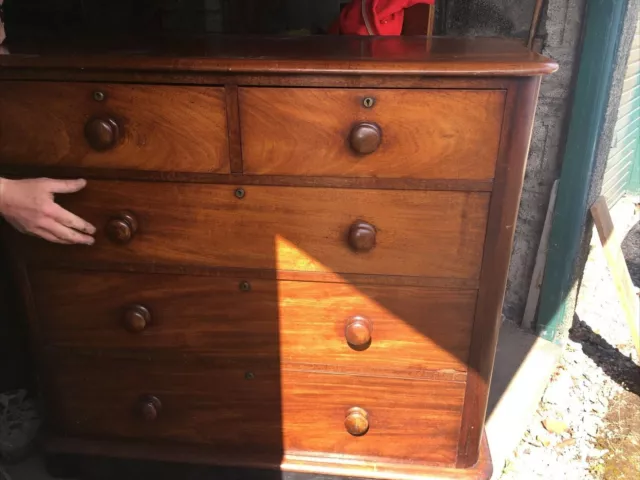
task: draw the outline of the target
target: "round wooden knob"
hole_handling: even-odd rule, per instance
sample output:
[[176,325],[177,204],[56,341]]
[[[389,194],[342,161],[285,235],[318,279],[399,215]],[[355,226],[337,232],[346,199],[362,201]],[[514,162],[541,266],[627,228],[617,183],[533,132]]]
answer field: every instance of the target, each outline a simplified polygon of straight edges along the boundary
[[141,305],[134,305],[127,309],[123,317],[123,323],[125,328],[132,333],[138,333],[144,330],[151,321],[151,316],[149,310],[145,307]]
[[366,434],[369,429],[369,424],[368,413],[363,409],[359,407],[354,407],[349,410],[345,419],[345,427],[349,434],[356,436],[361,436]]
[[357,125],[351,131],[349,140],[351,147],[356,154],[365,155],[370,154],[376,151],[382,143],[382,131],[380,127],[373,123],[365,122]]
[[162,409],[162,405],[160,401],[157,397],[150,395],[146,395],[140,398],[138,406],[138,410],[141,417],[146,421],[155,421],[161,413]]
[[345,337],[347,341],[351,346],[360,348],[368,346],[371,342],[372,338],[372,322],[364,317],[356,316],[347,320],[347,324],[345,330]]
[[87,141],[92,148],[97,151],[106,151],[116,146],[120,138],[120,130],[116,121],[111,118],[106,118],[96,117],[89,120],[85,126],[85,136]]
[[376,246],[376,230],[374,226],[364,221],[357,221],[350,228],[348,240],[352,249],[357,252],[369,252]]
[[113,242],[119,244],[127,244],[132,240],[138,228],[138,223],[135,217],[131,212],[125,211],[110,219],[106,226],[106,236]]

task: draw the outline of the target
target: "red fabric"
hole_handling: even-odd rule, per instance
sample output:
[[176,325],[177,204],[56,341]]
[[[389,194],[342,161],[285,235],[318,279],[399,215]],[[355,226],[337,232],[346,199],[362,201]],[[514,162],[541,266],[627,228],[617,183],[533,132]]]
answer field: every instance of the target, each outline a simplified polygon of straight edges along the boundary
[[370,35],[364,20],[362,12],[362,1],[366,2],[365,6],[369,21],[370,26],[372,30],[371,34],[376,35],[400,35],[402,31],[404,19],[404,10],[416,4],[433,4],[436,0],[352,0],[350,4],[343,8],[338,21],[334,24],[330,30],[331,34],[356,35]]

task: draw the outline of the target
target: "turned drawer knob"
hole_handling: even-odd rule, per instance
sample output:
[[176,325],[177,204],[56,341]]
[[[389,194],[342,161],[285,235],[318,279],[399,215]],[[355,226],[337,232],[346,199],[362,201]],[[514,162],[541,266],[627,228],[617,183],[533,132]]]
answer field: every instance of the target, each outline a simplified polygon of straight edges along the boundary
[[375,152],[380,146],[382,139],[382,131],[380,127],[373,123],[366,122],[356,125],[351,131],[349,140],[351,147],[356,154],[366,155]]
[[125,313],[123,319],[124,328],[133,333],[138,333],[144,330],[151,321],[151,316],[149,310],[145,307],[141,305],[135,305],[128,308]]
[[374,226],[364,221],[357,221],[351,226],[348,237],[349,243],[352,249],[357,252],[369,252],[376,246],[376,230]]
[[157,397],[150,395],[146,395],[141,397],[139,401],[138,408],[139,413],[142,418],[147,421],[155,421],[160,414],[162,409],[162,405],[160,401]]
[[370,344],[372,337],[372,322],[364,317],[356,316],[347,320],[347,324],[345,330],[345,337],[349,345],[356,347],[365,347]]
[[135,217],[131,212],[125,211],[110,219],[106,226],[106,236],[113,242],[119,244],[127,244],[132,240],[138,228],[138,223]]
[[361,436],[367,433],[369,429],[369,424],[368,413],[363,409],[359,407],[354,407],[348,411],[345,420],[345,427],[349,434],[356,436]]
[[96,117],[89,120],[85,126],[85,136],[87,141],[92,148],[97,151],[106,151],[116,146],[120,138],[120,130],[116,121],[111,118],[106,118]]

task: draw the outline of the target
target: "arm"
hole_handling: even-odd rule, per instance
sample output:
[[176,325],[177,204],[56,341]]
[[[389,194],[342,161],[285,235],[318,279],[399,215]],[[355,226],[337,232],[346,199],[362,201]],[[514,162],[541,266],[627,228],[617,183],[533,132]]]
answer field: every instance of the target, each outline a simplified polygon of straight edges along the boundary
[[44,178],[39,179],[13,180],[0,178],[0,214],[19,231],[39,236],[51,242],[66,244],[85,244],[90,245],[94,243],[95,227],[55,203],[54,194],[77,192],[86,186],[86,180],[55,180]]

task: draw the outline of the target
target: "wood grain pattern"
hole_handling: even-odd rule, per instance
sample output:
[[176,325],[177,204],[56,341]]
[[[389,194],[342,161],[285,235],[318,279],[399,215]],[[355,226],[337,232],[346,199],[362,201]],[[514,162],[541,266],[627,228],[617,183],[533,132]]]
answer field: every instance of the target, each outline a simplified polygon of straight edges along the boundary
[[[308,452],[418,461],[451,466],[455,460],[465,384],[330,375],[264,368],[258,359],[247,365],[251,369],[252,377],[243,366],[221,368],[201,358],[177,356],[167,361],[140,361],[99,358],[95,356],[53,356],[49,358],[49,383],[53,428],[58,435],[127,440],[145,440],[160,444],[168,442],[210,446],[212,458],[241,450],[249,457],[254,453],[267,452],[275,458],[283,453]],[[345,414],[356,405],[369,411],[370,430],[365,436],[354,437],[345,430]],[[163,406],[156,421],[146,422],[139,417],[135,408],[146,395],[156,396]],[[103,372],[99,382],[95,381],[97,372]]]
[[240,123],[239,117],[238,94],[238,88],[236,84],[227,84],[225,87],[226,105],[228,132],[229,153],[230,163],[230,171],[234,174],[241,174],[243,169],[242,149]]
[[[13,43],[9,54],[0,56],[0,68],[14,68],[108,70],[183,72],[220,72],[227,74],[256,73],[262,75],[277,74],[314,74],[382,75],[403,76],[409,75],[446,76],[525,76],[547,74],[557,70],[558,64],[525,48],[520,41],[497,38],[467,38],[406,36],[400,37],[327,36],[270,37],[214,35],[210,36],[134,39],[118,36],[84,39],[79,43],[75,37],[68,39],[33,39]],[[137,48],[132,55],[132,44]]]
[[[125,459],[146,459],[205,465],[212,466],[214,479],[220,465],[239,467],[248,467],[282,471],[272,473],[285,479],[289,478],[288,472],[316,475],[343,476],[381,480],[419,480],[432,479],[455,480],[489,480],[493,471],[491,457],[486,438],[483,436],[479,461],[472,468],[464,469],[438,466],[422,463],[400,462],[384,459],[357,458],[340,455],[314,455],[310,453],[286,453],[276,460],[267,455],[256,454],[248,457],[245,452],[232,452],[221,458],[211,455],[211,448],[176,445],[162,445],[139,442],[123,442],[54,436],[50,434],[42,437],[47,451],[61,453],[80,453],[93,457],[91,465],[96,467],[101,474],[94,480],[110,480],[104,469],[99,469],[103,464],[95,461],[107,451],[113,456]],[[140,478],[140,465],[136,465],[130,477],[125,475],[122,470],[117,471],[121,480],[132,480]],[[156,465],[148,465],[150,473],[156,471]],[[257,478],[268,478],[271,472],[267,472]],[[247,475],[242,478],[252,478]]]
[[[250,268],[298,271],[464,278],[477,278],[481,260],[489,195],[483,193],[419,192],[295,188],[291,187],[244,187],[244,198],[236,198],[236,188],[224,185],[151,184],[147,183],[94,181],[78,194],[59,198],[59,203],[98,227],[97,240],[95,246],[59,246],[30,237],[23,242],[30,263],[54,258],[64,258],[82,265],[94,261],[121,263],[148,263]],[[104,237],[103,229],[110,219],[124,210],[130,210],[138,220],[138,229],[132,241],[126,245],[116,245]],[[377,230],[377,246],[365,254],[353,252],[346,240],[352,224],[359,220],[369,221]]]
[[263,175],[219,174],[178,172],[146,171],[112,169],[16,165],[0,164],[0,176],[18,178],[47,176],[57,178],[78,178],[116,180],[130,180],[160,182],[201,183],[244,185],[287,186],[390,190],[427,190],[477,192],[491,192],[494,180],[432,179],[355,177],[303,177]]
[[275,72],[265,75],[255,72],[229,75],[224,72],[154,71],[108,70],[81,70],[47,69],[32,67],[0,68],[0,80],[39,81],[46,80],[68,82],[137,83],[177,85],[222,86],[232,81],[234,85],[245,86],[318,87],[359,88],[425,88],[456,89],[507,89],[511,80],[505,76],[500,77],[428,76],[409,74],[400,76],[378,75],[351,75],[349,71],[309,75],[291,75]]
[[[38,293],[35,300],[39,317],[38,324],[44,343],[65,348],[120,350],[149,355],[166,355],[172,352],[206,354],[224,359],[252,358],[295,365],[300,369],[325,370],[375,376],[400,376],[414,378],[456,378],[454,373],[465,372],[476,297],[475,291],[281,281],[247,279],[251,290],[241,291],[238,279],[156,275],[104,273],[84,273],[46,270],[30,272],[31,286]],[[372,323],[372,340],[363,350],[350,347],[346,338],[347,321],[354,316],[362,316]],[[150,320],[134,334],[129,331],[130,309],[142,305],[150,314]]]
[[[493,178],[498,148],[504,98],[503,91],[385,90],[240,88],[239,95],[245,174],[412,178],[430,178],[484,180]],[[355,153],[349,145],[350,130],[360,122],[371,122],[378,125],[382,132],[382,144],[374,153],[362,155]],[[374,105],[370,108],[363,106],[364,98],[374,99]]]
[[483,433],[489,390],[492,374],[508,271],[520,200],[541,78],[537,78],[520,79],[508,93],[504,127],[502,132],[500,154],[495,175],[495,189],[492,196],[484,257],[469,360],[469,376],[466,393],[457,466],[467,468],[477,463]]
[[[3,82],[0,86],[0,162],[11,164],[18,164],[87,167],[104,169],[119,168],[137,170],[229,173],[229,153],[224,90],[220,88],[200,87],[129,85],[84,83]],[[113,147],[103,151],[93,150],[85,137],[85,124],[94,117],[113,119],[120,129],[120,138]],[[103,93],[104,99],[100,101],[94,99],[95,92]]]

